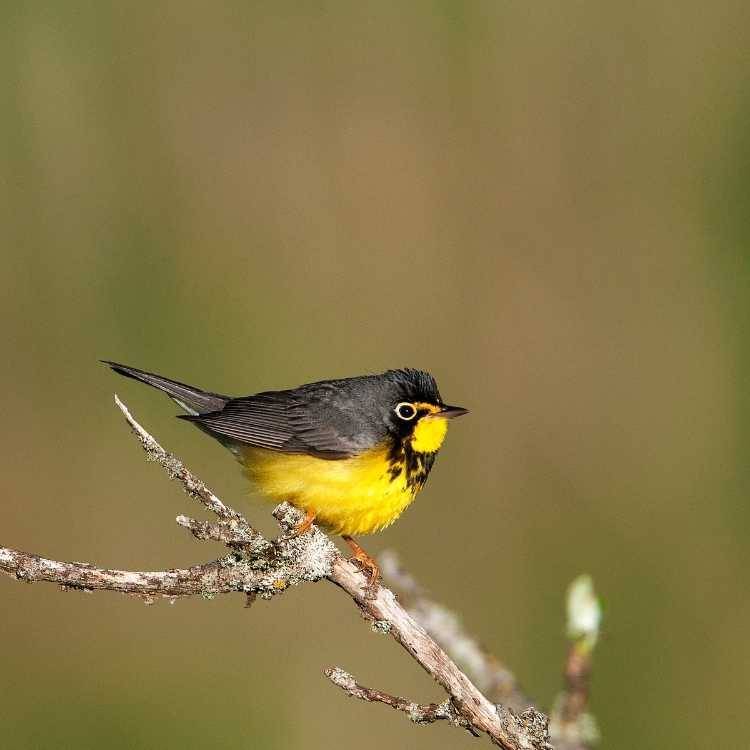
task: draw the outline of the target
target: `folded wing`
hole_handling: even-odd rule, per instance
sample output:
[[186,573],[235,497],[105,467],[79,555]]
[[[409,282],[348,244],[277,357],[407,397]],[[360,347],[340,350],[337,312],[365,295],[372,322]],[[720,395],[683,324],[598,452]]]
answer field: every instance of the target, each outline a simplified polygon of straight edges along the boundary
[[321,389],[321,393],[312,393],[308,387],[303,393],[300,389],[265,393],[229,400],[220,410],[196,415],[183,415],[179,417],[195,424],[224,443],[238,443],[286,453],[305,454],[333,460],[346,458],[361,452],[377,442],[377,438],[355,409],[347,409],[345,404],[335,404],[326,389]]

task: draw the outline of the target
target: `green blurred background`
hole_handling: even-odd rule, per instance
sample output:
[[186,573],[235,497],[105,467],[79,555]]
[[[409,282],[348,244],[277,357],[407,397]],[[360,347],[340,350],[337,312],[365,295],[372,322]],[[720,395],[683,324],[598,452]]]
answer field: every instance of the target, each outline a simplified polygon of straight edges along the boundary
[[[746,2],[512,3],[443,1],[405,3],[4,2],[0,7],[0,414],[0,543],[55,557],[144,569],[191,564],[222,551],[193,541],[173,524],[174,515],[195,509],[141,454],[111,402],[116,389],[145,425],[233,504],[247,493],[229,453],[171,416],[176,410],[163,396],[106,372],[95,360],[110,357],[223,392],[242,393],[411,364],[433,371],[447,400],[471,407],[472,415],[454,425],[427,488],[398,524],[365,544],[371,552],[397,548],[409,569],[515,670],[527,691],[547,707],[561,683],[564,588],[578,572],[590,571],[606,604],[605,632],[596,656],[592,703],[608,749],[737,747],[749,731],[750,625],[748,511],[750,250],[750,13]],[[476,740],[446,727],[415,728],[394,712],[348,700],[320,675],[325,665],[340,664],[367,684],[428,701],[441,693],[391,641],[371,633],[349,601],[328,584],[309,586],[244,611],[240,597],[145,605],[113,594],[86,595],[2,579],[0,734],[3,748],[183,748],[478,747]],[[266,507],[250,502],[247,513],[264,530],[274,529]]]

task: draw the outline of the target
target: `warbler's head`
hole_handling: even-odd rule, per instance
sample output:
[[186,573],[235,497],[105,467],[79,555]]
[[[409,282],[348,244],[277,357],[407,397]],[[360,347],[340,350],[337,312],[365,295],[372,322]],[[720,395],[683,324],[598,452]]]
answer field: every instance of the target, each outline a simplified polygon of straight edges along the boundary
[[461,407],[444,405],[434,378],[428,372],[408,368],[388,371],[381,376],[388,381],[388,403],[382,404],[382,413],[389,432],[394,438],[407,443],[416,453],[434,453],[441,447],[447,431],[448,420],[467,413],[467,409]]

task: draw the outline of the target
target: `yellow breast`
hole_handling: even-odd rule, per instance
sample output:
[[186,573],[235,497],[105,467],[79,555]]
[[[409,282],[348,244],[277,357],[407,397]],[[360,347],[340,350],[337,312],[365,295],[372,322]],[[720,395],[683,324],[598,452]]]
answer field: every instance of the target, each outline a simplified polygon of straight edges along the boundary
[[315,513],[317,521],[336,534],[355,535],[373,533],[389,525],[398,518],[420,489],[422,482],[407,481],[407,473],[404,463],[393,462],[390,446],[384,446],[348,459],[328,460],[305,455],[287,454],[250,447],[242,447],[239,456],[245,473],[261,493],[275,502],[288,501],[301,509]]

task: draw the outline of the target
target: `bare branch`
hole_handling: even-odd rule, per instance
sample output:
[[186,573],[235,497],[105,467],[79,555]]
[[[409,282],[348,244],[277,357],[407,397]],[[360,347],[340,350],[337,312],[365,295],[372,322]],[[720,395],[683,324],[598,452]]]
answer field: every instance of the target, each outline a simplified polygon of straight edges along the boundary
[[591,668],[591,651],[583,651],[574,643],[569,648],[564,671],[565,688],[556,700],[551,719],[551,730],[554,734],[556,750],[588,750],[599,741],[598,731],[594,717],[586,712]]
[[368,702],[379,702],[407,714],[412,721],[419,724],[433,723],[442,720],[446,720],[453,725],[465,728],[477,737],[476,732],[463,716],[458,713],[448,698],[440,704],[419,704],[404,698],[391,695],[382,691],[367,688],[357,683],[353,676],[339,667],[325,669],[324,674],[336,685],[341,688],[350,696]]
[[176,597],[199,594],[214,594],[242,590],[249,582],[244,574],[229,559],[216,561],[186,569],[176,569],[165,571],[146,572],[102,569],[86,563],[57,561],[9,548],[0,548],[0,571],[28,583],[43,581],[56,583],[66,588],[85,590],[108,590],[130,594]]
[[179,459],[166,451],[132,416],[125,405],[115,393],[114,400],[134,433],[140,442],[149,460],[156,462],[166,470],[171,479],[176,479],[182,484],[187,494],[202,504],[209,510],[221,518],[229,521],[234,520],[240,525],[249,526],[245,518],[238,512],[226,505],[206,486],[204,482],[192,474]]
[[591,652],[578,648],[574,643],[569,649],[564,672],[565,685],[564,698],[560,713],[563,721],[573,723],[585,712],[588,701],[591,669]]
[[185,569],[172,569],[164,571],[130,571],[99,568],[88,563],[57,561],[13,549],[0,547],[0,571],[23,582],[50,582],[59,584],[65,588],[89,591],[102,590],[145,596],[160,596],[171,598],[195,595],[210,596],[238,591],[269,598],[303,581],[318,580],[324,576],[325,568],[318,559],[315,569],[305,568],[306,560],[296,559],[294,554],[285,553],[274,563],[258,560],[247,560],[237,554]]
[[500,703],[519,711],[535,704],[522,693],[512,672],[495,657],[482,647],[478,641],[467,632],[456,614],[430,598],[412,575],[403,569],[396,553],[387,549],[379,558],[382,573],[399,597],[399,601],[405,608],[458,664],[463,669],[476,685],[492,702]]
[[492,703],[484,696],[415,619],[398,603],[393,593],[382,585],[371,598],[365,595],[362,588],[363,576],[355,566],[339,556],[333,561],[332,570],[328,577],[350,595],[365,616],[380,630],[389,634],[445,689],[457,711],[478,731],[488,734],[495,743],[507,750],[551,750],[547,732],[547,717],[530,707],[519,716],[510,709]]
[[258,596],[267,599],[295,584],[327,578],[348,594],[378,630],[388,633],[446,690],[449,699],[440,704],[421,705],[360,686],[344,671],[332,671],[328,676],[351,695],[388,704],[424,722],[443,719],[476,733],[486,733],[494,743],[508,750],[552,750],[547,730],[547,718],[532,707],[518,715],[508,708],[492,703],[423,628],[398,602],[393,593],[382,585],[372,596],[365,595],[365,578],[358,568],[340,555],[333,544],[316,526],[298,537],[290,534],[302,517],[301,512],[285,502],[273,512],[285,534],[271,542],[254,530],[241,514],[226,505],[136,422],[122,402],[115,400],[150,459],[155,460],[195,498],[220,518],[214,524],[182,516],[176,520],[198,539],[224,542],[233,552],[227,557],[191,568],[156,572],[138,572],[101,569],[85,563],[64,563],[0,547],[0,571],[24,581],[50,581],[69,587],[88,590],[105,589],[148,596],[210,595],[235,591],[246,592],[248,604]]

